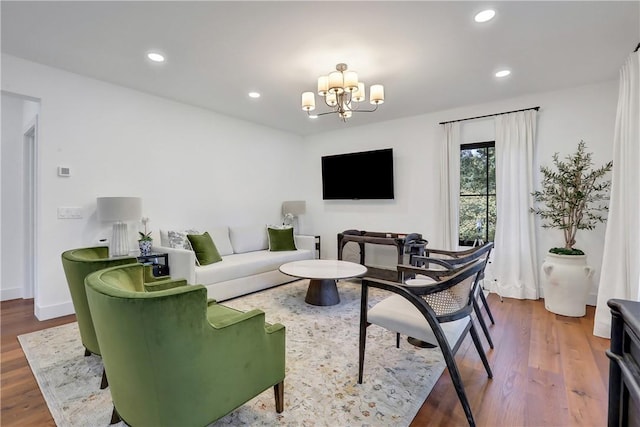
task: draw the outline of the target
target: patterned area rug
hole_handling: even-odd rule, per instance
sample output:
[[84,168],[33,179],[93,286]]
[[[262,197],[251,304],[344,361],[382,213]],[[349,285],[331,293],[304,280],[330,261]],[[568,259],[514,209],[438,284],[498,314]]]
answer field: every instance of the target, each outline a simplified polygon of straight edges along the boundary
[[[266,312],[267,321],[286,325],[286,347],[285,411],[280,415],[275,412],[273,393],[271,388],[216,422],[212,426],[266,425],[309,426],[408,426],[445,368],[442,356],[438,349],[417,349],[402,339],[400,349],[395,349],[395,334],[373,325],[368,328],[368,334],[363,385],[357,385],[360,287],[358,281],[339,281],[340,304],[329,307],[315,307],[304,302],[308,281],[302,280],[222,303],[238,309],[260,308]],[[96,356],[84,357],[76,323],[18,336],[20,342],[57,426],[108,426],[112,408],[109,389],[99,390],[102,371],[101,359]],[[372,289],[371,304],[385,297],[382,291]]]

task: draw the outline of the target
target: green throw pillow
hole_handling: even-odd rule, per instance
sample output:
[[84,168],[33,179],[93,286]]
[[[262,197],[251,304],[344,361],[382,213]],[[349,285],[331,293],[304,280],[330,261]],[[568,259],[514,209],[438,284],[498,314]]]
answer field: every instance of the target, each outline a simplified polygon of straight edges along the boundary
[[297,249],[295,245],[293,232],[293,228],[278,229],[272,228],[268,228],[269,248],[270,251],[291,251]]
[[222,258],[211,237],[207,231],[203,235],[196,235],[188,234],[187,237],[192,246],[199,264],[202,265],[207,265],[222,261]]

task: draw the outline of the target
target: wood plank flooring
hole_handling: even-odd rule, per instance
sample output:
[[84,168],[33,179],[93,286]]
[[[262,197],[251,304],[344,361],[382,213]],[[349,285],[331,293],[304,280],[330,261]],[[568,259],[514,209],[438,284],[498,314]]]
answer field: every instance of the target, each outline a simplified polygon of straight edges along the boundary
[[[608,360],[604,352],[609,348],[609,340],[592,336],[595,307],[587,307],[587,315],[579,319],[556,315],[545,310],[543,300],[525,301],[505,298],[502,303],[494,293],[487,298],[497,324],[489,327],[495,346],[493,350],[484,345],[494,376],[489,380],[470,338],[466,340],[456,357],[477,426],[607,426]],[[468,425],[447,371],[444,372],[410,426],[463,426]]]
[[[488,378],[470,338],[463,344],[456,357],[475,418],[477,426],[606,426],[608,378],[608,360],[603,352],[609,347],[609,340],[592,336],[594,308],[589,306],[584,318],[571,318],[555,315],[545,310],[543,301],[500,300],[493,293],[488,299],[497,324],[489,327],[496,349],[486,352],[494,374],[493,380]],[[0,304],[1,340],[1,378],[0,393],[1,403],[0,422],[1,426],[55,426],[53,421],[17,340],[18,335],[75,321],[72,315],[39,323],[33,315],[33,300],[12,300]],[[467,422],[449,376],[445,370],[410,426],[466,426]],[[481,331],[480,337],[488,348]],[[398,351],[407,344],[405,340]]]

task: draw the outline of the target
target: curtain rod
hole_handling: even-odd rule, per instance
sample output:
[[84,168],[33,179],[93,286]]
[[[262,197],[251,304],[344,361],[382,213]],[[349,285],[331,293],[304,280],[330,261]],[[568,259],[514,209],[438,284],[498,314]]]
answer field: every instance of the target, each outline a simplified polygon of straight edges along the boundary
[[490,114],[486,115],[473,117],[454,120],[442,122],[438,123],[441,125],[448,123],[463,121],[484,118],[489,117],[506,114],[518,112],[531,110],[535,110],[538,111],[540,107],[536,105],[536,107],[527,108],[518,110],[510,111],[499,113]]

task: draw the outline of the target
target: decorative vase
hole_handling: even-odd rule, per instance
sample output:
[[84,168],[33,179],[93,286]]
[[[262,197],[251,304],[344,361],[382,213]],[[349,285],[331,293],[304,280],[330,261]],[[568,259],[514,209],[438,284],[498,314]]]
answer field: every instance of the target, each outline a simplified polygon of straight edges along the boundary
[[140,240],[138,241],[139,245],[140,253],[143,256],[147,256],[151,254],[152,240]]
[[576,317],[583,317],[586,313],[586,303],[590,287],[590,280],[594,270],[586,262],[586,255],[561,255],[548,253],[542,267],[543,284],[545,307],[548,311],[565,316]]

